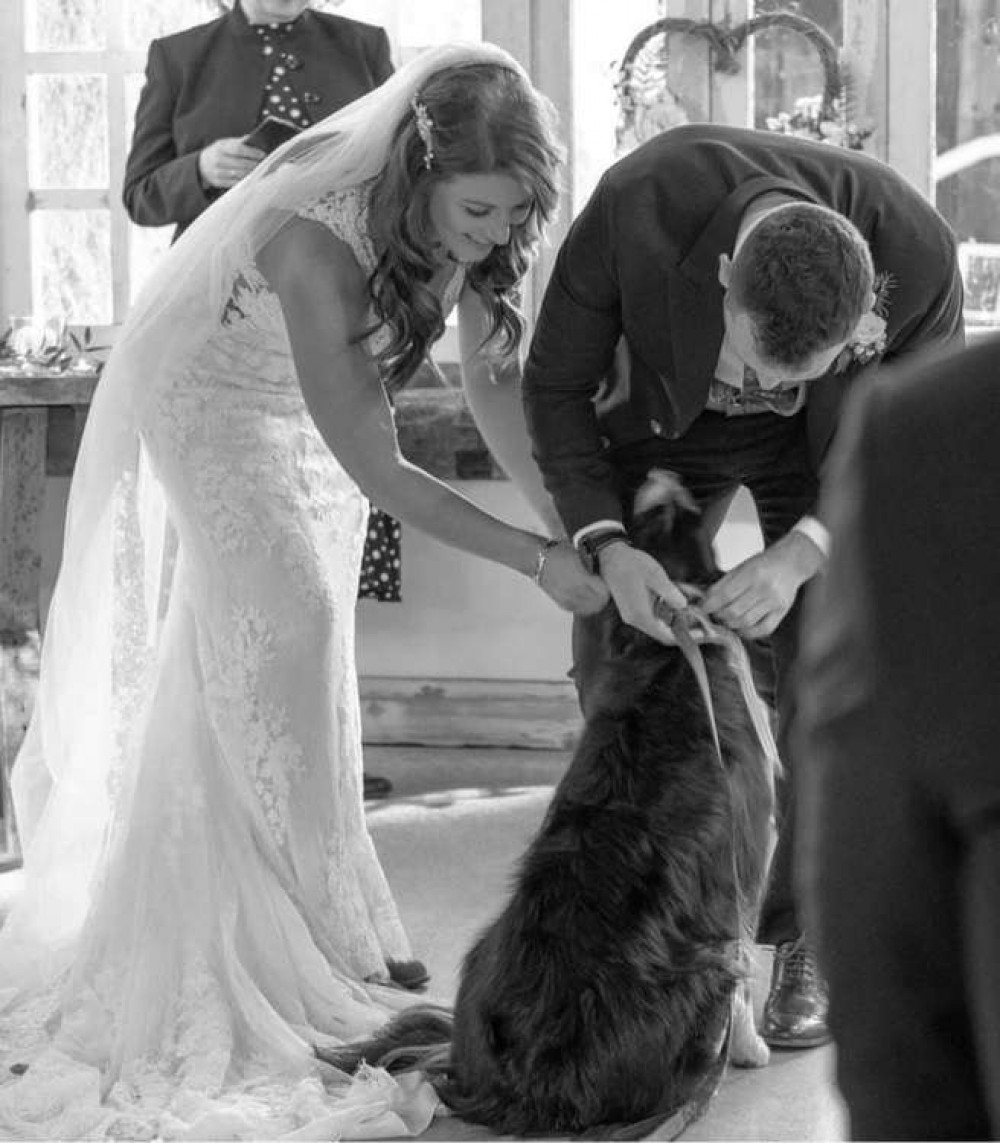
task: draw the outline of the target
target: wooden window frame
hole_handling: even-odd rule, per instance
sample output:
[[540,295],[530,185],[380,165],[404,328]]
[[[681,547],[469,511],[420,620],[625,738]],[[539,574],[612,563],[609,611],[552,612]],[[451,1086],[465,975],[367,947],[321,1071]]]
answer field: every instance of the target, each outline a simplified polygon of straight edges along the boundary
[[[24,0],[9,0],[0,10],[0,195],[0,299],[3,317],[12,312],[30,313],[33,309],[30,240],[30,214],[37,209],[107,209],[110,221],[112,326],[120,323],[128,307],[131,285],[129,222],[121,201],[120,184],[131,139],[126,121],[126,86],[129,74],[144,72],[147,52],[127,48],[121,38],[126,0],[106,0],[110,33],[106,48],[94,51],[25,52]],[[106,76],[109,185],[103,188],[30,190],[28,176],[26,84],[32,74],[100,74]],[[98,341],[104,341],[111,329],[100,325],[94,330]]]

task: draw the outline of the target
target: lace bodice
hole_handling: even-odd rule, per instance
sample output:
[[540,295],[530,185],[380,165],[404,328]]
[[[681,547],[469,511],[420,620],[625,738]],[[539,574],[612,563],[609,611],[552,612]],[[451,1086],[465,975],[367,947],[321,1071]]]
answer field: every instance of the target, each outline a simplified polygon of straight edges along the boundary
[[[270,347],[280,355],[288,356],[287,334],[277,298],[256,266],[251,264],[243,267],[237,275],[222,314],[221,333],[225,339],[243,343],[259,351]],[[350,247],[367,276],[374,271],[377,259],[368,226],[368,213],[371,184],[367,183],[337,191],[328,192],[297,212],[299,217],[319,222]],[[465,270],[459,265],[445,284],[441,297],[442,315],[447,318],[458,302],[465,280]],[[388,331],[384,327],[375,329],[366,341],[370,352],[378,353],[388,337]],[[223,351],[229,356],[235,352],[230,345]],[[259,372],[257,361],[253,361],[252,372]],[[371,312],[372,326],[377,320]]]
[[[371,274],[375,269],[377,258],[371,239],[368,223],[369,201],[371,183],[326,194],[298,213],[302,217],[313,219],[325,225],[338,237],[349,245],[366,273]],[[457,303],[464,283],[465,275],[463,267],[456,265],[455,271],[446,283],[441,299],[442,314],[447,317]]]
[[328,227],[335,235],[349,245],[366,273],[370,274],[374,271],[377,261],[368,226],[370,184],[364,184],[343,190],[329,192],[298,212],[299,216],[317,221]]

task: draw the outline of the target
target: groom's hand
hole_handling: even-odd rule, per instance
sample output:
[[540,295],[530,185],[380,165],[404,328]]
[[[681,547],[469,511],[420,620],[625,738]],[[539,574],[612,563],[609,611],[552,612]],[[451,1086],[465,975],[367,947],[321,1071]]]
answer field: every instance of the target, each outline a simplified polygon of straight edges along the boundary
[[794,530],[769,547],[742,562],[713,584],[702,601],[702,609],[714,619],[726,625],[745,639],[759,639],[772,634],[791,608],[802,585],[815,575],[823,565],[824,556],[812,541],[802,534]]
[[685,609],[688,601],[655,559],[622,540],[604,546],[598,556],[600,573],[606,584],[623,620],[662,643],[675,644],[676,640],[668,624],[658,615]]

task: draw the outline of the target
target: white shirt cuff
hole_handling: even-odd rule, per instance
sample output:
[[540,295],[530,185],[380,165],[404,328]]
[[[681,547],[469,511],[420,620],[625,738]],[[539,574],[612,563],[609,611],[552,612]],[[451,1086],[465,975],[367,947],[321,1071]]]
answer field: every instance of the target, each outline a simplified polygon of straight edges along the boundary
[[573,534],[572,541],[574,547],[578,547],[582,538],[595,532],[614,531],[619,532],[624,535],[627,531],[621,521],[610,519],[606,519],[596,521],[583,527]]
[[831,541],[829,532],[819,520],[811,516],[804,516],[794,525],[792,530],[799,532],[808,538],[819,550],[825,559],[829,557]]

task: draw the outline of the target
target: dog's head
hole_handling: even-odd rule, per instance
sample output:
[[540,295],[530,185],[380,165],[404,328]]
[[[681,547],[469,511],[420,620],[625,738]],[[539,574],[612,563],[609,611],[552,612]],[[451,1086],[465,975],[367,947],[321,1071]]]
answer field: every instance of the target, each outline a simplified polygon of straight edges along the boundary
[[[721,575],[715,559],[711,541],[705,531],[698,506],[677,475],[667,470],[653,469],[635,495],[629,527],[629,539],[636,548],[643,550],[659,562],[673,582],[694,600]],[[672,656],[676,649],[667,647],[622,621],[616,607],[611,602],[602,614],[602,635],[610,692],[630,693],[622,673],[627,662],[644,677],[646,671]]]
[[652,469],[635,496],[629,533],[632,543],[658,560],[675,583],[704,589],[720,575],[710,540],[703,528],[700,510],[689,492],[675,473],[662,469]]

